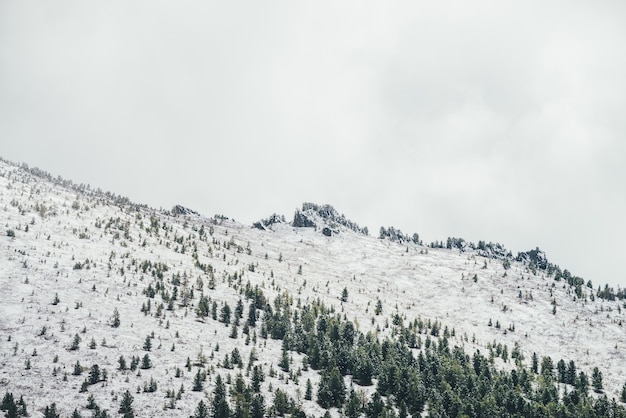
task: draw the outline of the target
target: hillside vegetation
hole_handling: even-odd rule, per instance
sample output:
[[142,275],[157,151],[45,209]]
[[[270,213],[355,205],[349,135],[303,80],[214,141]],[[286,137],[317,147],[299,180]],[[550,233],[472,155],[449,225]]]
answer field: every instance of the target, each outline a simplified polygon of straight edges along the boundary
[[417,234],[407,235],[389,226],[376,237],[328,205],[304,204],[288,223],[283,215],[273,215],[247,227],[222,216],[206,217],[181,205],[167,211],[136,204],[119,196],[67,181],[38,170],[0,160],[0,394],[5,416],[86,417],[201,417],[328,416],[369,417],[546,416],[625,417],[626,377],[624,291],[597,287],[550,263],[538,249],[514,256],[498,244],[481,242],[475,245],[456,238],[424,245]]

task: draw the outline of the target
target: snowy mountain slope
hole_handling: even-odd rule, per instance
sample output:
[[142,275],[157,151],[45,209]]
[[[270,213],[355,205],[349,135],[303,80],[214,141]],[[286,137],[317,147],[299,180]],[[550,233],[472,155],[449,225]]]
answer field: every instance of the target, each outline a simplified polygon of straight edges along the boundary
[[[116,197],[40,176],[1,160],[0,165],[0,216],[3,232],[0,237],[0,394],[9,391],[23,396],[32,414],[53,402],[68,417],[76,407],[85,415],[88,396],[92,394],[99,406],[115,415],[125,389],[133,393],[136,416],[189,416],[198,402],[213,391],[216,373],[230,374],[233,380],[240,371],[249,380],[246,368],[253,349],[266,374],[261,393],[269,394],[279,387],[300,403],[307,414],[321,417],[325,411],[316,402],[303,400],[307,378],[316,386],[321,377],[311,369],[289,374],[280,370],[281,340],[261,339],[258,329],[251,329],[248,343],[240,325],[236,339],[232,337],[232,326],[196,314],[201,294],[221,310],[225,303],[234,308],[247,290],[258,286],[271,305],[277,297],[293,298],[295,307],[318,301],[356,323],[360,331],[391,336],[395,314],[404,320],[437,320],[454,331],[450,344],[488,353],[491,342],[506,344],[511,350],[517,342],[528,364],[532,354],[573,361],[590,376],[594,365],[601,369],[607,394],[618,399],[626,375],[623,301],[590,300],[594,289],[584,288],[582,298],[577,298],[570,286],[514,260],[507,270],[500,261],[479,256],[478,252],[428,248],[414,243],[403,244],[377,239],[312,211],[306,212],[317,226],[299,229],[281,221],[260,230],[219,217],[208,219],[192,211],[160,212]],[[152,367],[133,371],[118,369],[120,355],[130,364],[132,356],[142,359],[148,354]],[[107,378],[81,391],[81,386],[93,364],[107,370]],[[187,362],[201,363],[209,373],[202,392],[191,391],[198,366],[186,368]],[[239,351],[244,368],[223,368],[226,354],[230,356],[235,348]],[[292,369],[301,369],[303,355],[290,351]],[[181,385],[185,388],[180,400],[166,398],[167,391],[179,392]],[[153,286],[162,283],[171,300],[165,300]],[[158,384],[155,392],[146,391],[152,378]],[[84,370],[81,375],[72,375],[78,361]],[[112,327],[116,310],[119,314],[120,327]],[[512,362],[495,361],[504,368],[514,368]],[[322,233],[325,225],[334,231],[330,237]],[[383,309],[380,315],[374,314],[378,299]],[[77,350],[71,347],[77,335],[80,339]],[[144,349],[147,339],[152,343],[149,351]],[[341,302],[344,287],[349,296]]]

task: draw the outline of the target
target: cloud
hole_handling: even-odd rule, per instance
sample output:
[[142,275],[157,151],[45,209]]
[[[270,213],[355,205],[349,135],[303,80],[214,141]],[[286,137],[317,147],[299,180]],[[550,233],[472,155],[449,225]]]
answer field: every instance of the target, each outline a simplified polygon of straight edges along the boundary
[[341,2],[243,4],[185,1],[180,3],[129,1],[101,4],[65,1],[50,3],[0,2],[0,154],[159,207],[182,203],[206,214],[221,213],[249,223],[275,211],[289,215],[303,201],[327,202],[374,232],[381,225],[393,225],[432,241],[450,236],[499,241],[517,251],[540,245],[558,263],[578,274],[620,279],[619,249],[625,230],[620,218],[626,206],[620,183],[626,176],[624,161],[626,63],[624,7],[621,3],[537,2]]

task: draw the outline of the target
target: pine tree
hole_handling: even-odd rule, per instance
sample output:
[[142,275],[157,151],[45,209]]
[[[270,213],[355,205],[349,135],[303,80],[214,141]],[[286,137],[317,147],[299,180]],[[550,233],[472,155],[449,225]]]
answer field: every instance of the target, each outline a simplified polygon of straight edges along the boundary
[[285,392],[277,388],[274,394],[274,408],[276,412],[279,416],[283,416],[287,412],[288,408],[288,398]]
[[263,396],[257,393],[252,399],[250,407],[250,418],[265,418],[265,402]]
[[143,347],[143,350],[147,351],[151,351],[152,345],[151,341],[151,337],[152,336],[148,335],[145,340]]
[[230,306],[226,303],[225,303],[221,310],[220,315],[220,322],[221,322],[227,325],[230,324],[231,312]]
[[341,297],[341,301],[345,303],[346,302],[348,301],[348,292],[347,287],[344,287]]
[[124,359],[123,355],[120,355],[119,359],[118,360],[119,367],[117,368],[122,371],[127,369],[127,366],[125,358]]
[[256,365],[253,367],[252,376],[252,387],[253,391],[258,393],[260,391],[260,387],[261,383],[264,379],[263,373],[260,367],[261,366]]
[[256,308],[254,302],[249,303],[248,320],[247,322],[250,327],[255,327],[256,323]]
[[345,413],[348,418],[358,418],[361,414],[361,406],[360,401],[357,396],[353,388],[350,392],[349,398],[346,405],[345,409]]
[[134,418],[134,412],[132,408],[133,398],[129,391],[127,389],[123,395],[122,399],[120,403],[120,409],[117,411],[122,414],[123,414],[123,418]]
[[200,400],[195,411],[195,414],[191,417],[194,418],[209,418],[209,413],[208,408],[204,402],[203,400]]
[[113,314],[111,326],[115,328],[119,327],[121,323],[120,319],[120,315],[118,310],[119,309],[115,308]]
[[621,402],[626,403],[626,382],[623,386],[621,393],[620,400]]
[[235,339],[238,337],[238,332],[237,323],[238,322],[234,321],[233,322],[230,335],[229,336],[230,338]]
[[56,408],[56,403],[52,403],[51,405],[45,407],[44,414],[43,418],[60,418],[60,415],[57,413]]
[[307,378],[306,384],[306,388],[304,398],[306,400],[311,400],[312,398],[312,391],[313,389],[312,384],[309,378]]
[[198,392],[203,390],[203,384],[204,380],[203,375],[200,369],[199,368],[194,378],[194,382],[193,384],[192,391],[194,391]]
[[213,393],[212,410],[212,414],[213,418],[230,418],[230,411],[226,396],[226,391],[225,386],[222,380],[221,375],[218,374],[215,382],[216,386]]
[[538,372],[538,357],[536,353],[534,352],[533,352],[531,369],[536,375]]
[[6,417],[17,417],[18,410],[12,393],[7,392],[3,398],[2,402],[0,405],[0,411],[6,411]]
[[76,334],[75,335],[72,342],[72,343],[70,347],[70,350],[74,351],[79,349],[79,345],[81,341],[80,335]]
[[93,364],[89,372],[88,383],[92,385],[98,383],[100,380],[100,370],[98,364]]
[[152,366],[152,364],[148,354],[146,353],[142,359],[140,368],[143,369],[150,369]]
[[283,347],[281,359],[279,363],[279,368],[280,366],[282,370],[286,372],[289,372],[289,358],[288,353]]
[[602,372],[597,368],[599,367],[594,367],[592,374],[592,385],[595,391],[595,392],[599,393],[602,392],[603,386],[603,379]]

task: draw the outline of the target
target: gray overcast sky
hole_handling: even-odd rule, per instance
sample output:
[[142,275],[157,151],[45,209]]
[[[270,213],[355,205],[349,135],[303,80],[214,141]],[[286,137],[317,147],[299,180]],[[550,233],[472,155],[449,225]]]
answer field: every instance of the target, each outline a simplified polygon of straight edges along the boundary
[[303,200],[330,204],[377,236],[380,225],[392,225],[408,233],[418,232],[426,242],[453,236],[499,242],[515,252],[540,246],[554,263],[598,284],[626,285],[623,263],[626,232],[626,3],[619,1],[475,1],[216,2],[212,1],[0,1],[0,156],[129,197],[134,201],[168,209],[177,202],[210,216],[218,212],[247,224],[278,211],[290,219]]

